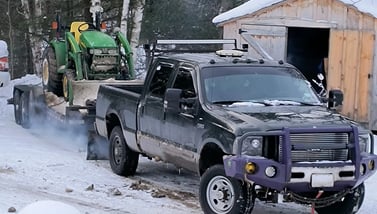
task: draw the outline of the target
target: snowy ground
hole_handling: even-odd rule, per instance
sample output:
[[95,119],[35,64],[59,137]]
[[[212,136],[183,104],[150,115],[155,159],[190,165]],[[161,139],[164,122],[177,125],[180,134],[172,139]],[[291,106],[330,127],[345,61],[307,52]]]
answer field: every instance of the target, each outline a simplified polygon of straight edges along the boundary
[[[202,213],[198,200],[198,191],[199,177],[194,174],[178,169],[171,165],[152,161],[141,157],[136,176],[128,178],[117,176],[111,170],[107,160],[95,161],[85,161],[85,137],[72,132],[61,132],[54,130],[46,124],[34,129],[26,130],[15,124],[12,106],[6,104],[6,99],[11,97],[11,86],[0,88],[0,214],[7,213],[9,208],[14,207],[17,213],[30,203],[43,200],[55,200],[71,205],[77,209],[83,214],[93,214],[112,213],[117,214],[130,213],[134,214],[143,213],[185,214],[196,213]],[[310,213],[310,208],[294,204],[266,204],[258,201],[253,213],[260,214],[288,214],[295,213],[299,214]],[[365,201],[359,213],[374,213],[377,206],[376,175],[366,182],[366,196]],[[39,80],[29,76],[26,82],[35,82]],[[12,81],[20,83],[26,80]]]

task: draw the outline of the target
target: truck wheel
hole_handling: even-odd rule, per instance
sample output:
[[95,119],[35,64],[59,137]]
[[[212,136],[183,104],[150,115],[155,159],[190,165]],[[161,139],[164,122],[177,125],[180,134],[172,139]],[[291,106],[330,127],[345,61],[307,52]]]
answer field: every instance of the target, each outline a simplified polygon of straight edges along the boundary
[[201,178],[200,183],[199,198],[202,209],[205,214],[230,214],[247,213],[251,213],[254,205],[254,199],[248,193],[246,186],[242,184],[239,180],[226,176],[225,171],[223,165],[214,165],[205,171]]
[[15,120],[16,124],[20,125],[21,123],[21,117],[20,100],[20,94],[19,90],[15,90],[14,93],[13,98],[14,106],[14,110]]
[[58,96],[62,96],[63,95],[62,82],[62,74],[57,73],[57,67],[56,56],[53,48],[52,47],[48,47],[45,51],[42,64],[42,81],[44,88],[51,92],[52,92]]
[[115,174],[126,176],[130,176],[135,174],[138,163],[139,153],[133,151],[128,147],[123,135],[121,128],[117,126],[113,128],[111,133],[109,143],[110,141],[110,149],[109,154],[110,164],[112,169]]
[[320,214],[331,214],[336,213],[349,214],[353,214],[357,212],[360,208],[363,202],[365,193],[365,189],[364,182],[357,187],[350,193],[345,196],[343,200],[330,205],[330,206],[320,208],[316,208],[316,211]]

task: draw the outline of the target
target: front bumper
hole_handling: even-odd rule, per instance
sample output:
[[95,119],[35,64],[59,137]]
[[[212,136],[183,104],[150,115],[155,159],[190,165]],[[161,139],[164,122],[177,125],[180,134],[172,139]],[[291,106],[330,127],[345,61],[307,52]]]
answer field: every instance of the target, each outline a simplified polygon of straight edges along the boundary
[[[307,192],[316,191],[320,189],[326,191],[339,191],[348,188],[354,188],[362,183],[376,171],[375,163],[377,162],[377,156],[370,153],[360,153],[358,138],[358,132],[356,127],[344,127],[346,128],[326,129],[283,129],[283,131],[273,133],[275,135],[282,136],[283,140],[282,149],[283,156],[281,161],[277,161],[270,159],[255,156],[241,155],[242,138],[252,135],[259,135],[262,133],[246,133],[235,145],[237,153],[235,156],[223,156],[224,166],[227,176],[232,177],[279,191],[286,189],[295,192]],[[300,162],[292,163],[291,151],[292,145],[290,141],[290,135],[298,133],[312,133],[331,132],[345,132],[349,133],[350,139],[348,146],[350,157],[348,161],[330,161],[308,162]],[[266,168],[272,166],[276,172],[274,176],[268,177],[265,172]],[[246,171],[245,167],[249,162],[255,166],[255,170],[251,173]],[[268,132],[263,134],[271,135],[272,133]]]

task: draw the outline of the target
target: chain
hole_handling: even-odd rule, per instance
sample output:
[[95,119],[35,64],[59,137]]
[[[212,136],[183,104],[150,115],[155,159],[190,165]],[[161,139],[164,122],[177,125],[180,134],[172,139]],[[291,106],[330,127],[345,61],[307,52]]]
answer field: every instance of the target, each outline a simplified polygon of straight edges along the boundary
[[293,192],[290,192],[290,195],[293,201],[304,204],[314,204],[316,208],[320,208],[328,206],[335,203],[339,201],[349,193],[352,191],[350,189],[346,189],[333,195],[321,198],[315,199],[317,198],[311,198],[305,197]]

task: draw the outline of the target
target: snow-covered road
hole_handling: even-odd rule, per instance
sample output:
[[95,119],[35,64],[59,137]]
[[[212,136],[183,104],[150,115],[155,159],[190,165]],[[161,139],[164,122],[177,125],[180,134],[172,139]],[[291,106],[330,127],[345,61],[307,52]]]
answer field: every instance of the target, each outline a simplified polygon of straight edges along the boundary
[[[135,176],[128,178],[118,176],[112,173],[107,160],[93,161],[85,161],[85,137],[81,136],[76,133],[55,131],[45,124],[36,129],[24,129],[15,124],[13,116],[13,107],[6,104],[6,99],[11,96],[10,87],[0,88],[0,214],[7,213],[9,208],[13,207],[18,211],[30,203],[41,200],[53,200],[60,201],[75,207],[83,214],[122,213],[149,213],[180,214],[201,213],[198,197],[199,176],[179,169],[171,165],[152,161],[142,157]],[[257,202],[253,213],[260,214],[287,214],[296,213],[300,214],[309,213],[311,208],[294,204],[266,204],[262,202]],[[359,213],[367,214],[374,213],[377,207],[377,191],[376,193],[377,182],[376,175],[366,182],[366,196],[365,201]]]

